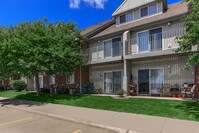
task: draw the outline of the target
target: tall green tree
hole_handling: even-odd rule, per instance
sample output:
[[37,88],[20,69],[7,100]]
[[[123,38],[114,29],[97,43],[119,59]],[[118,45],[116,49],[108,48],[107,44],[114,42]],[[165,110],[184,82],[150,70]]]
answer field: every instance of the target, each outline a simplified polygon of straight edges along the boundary
[[0,28],[0,77],[7,78],[12,76],[17,75],[28,77],[36,77],[36,85],[37,95],[41,94],[40,93],[39,84],[39,79],[38,77],[39,73],[46,73],[50,75],[57,74],[71,73],[75,67],[84,64],[84,59],[80,51],[81,51],[80,46],[84,40],[79,30],[77,29],[75,24],[71,23],[48,23],[46,19],[42,19],[44,20],[38,21],[21,23],[9,28],[3,27]]
[[185,52],[189,53],[189,62],[187,63],[187,67],[189,67],[191,65],[199,65],[199,52],[197,51],[193,53],[192,50],[192,46],[199,46],[199,0],[186,0],[187,3],[188,1],[188,6],[189,10],[188,14],[183,18],[186,31],[186,34],[177,38],[180,45],[179,49],[177,49],[177,52],[181,53],[185,53]]

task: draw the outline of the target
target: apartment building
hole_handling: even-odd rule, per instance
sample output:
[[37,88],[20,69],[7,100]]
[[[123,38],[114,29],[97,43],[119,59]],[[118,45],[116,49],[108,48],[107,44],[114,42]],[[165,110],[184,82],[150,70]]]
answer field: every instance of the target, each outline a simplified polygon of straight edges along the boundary
[[[128,93],[128,86],[131,80],[137,83],[137,95],[160,95],[160,90],[164,84],[168,84],[171,86],[177,85],[182,87],[184,83],[195,84],[198,79],[198,67],[192,65],[189,70],[183,70],[184,66],[188,60],[187,54],[178,54],[174,51],[180,46],[177,42],[176,37],[182,35],[186,32],[181,19],[188,11],[187,3],[183,2],[168,5],[166,0],[124,0],[124,2],[117,8],[113,14],[113,18],[115,19],[115,23],[112,25],[89,39],[89,48],[84,52],[88,53],[89,81],[94,83],[94,88],[102,90],[102,93],[109,94],[115,94],[118,90],[123,89]],[[193,47],[193,52],[198,50],[198,46]]]
[[[184,83],[195,84],[198,91],[199,89],[199,66],[191,66],[189,70],[183,70],[184,66],[188,60],[188,54],[179,54],[174,51],[180,46],[177,42],[176,37],[185,34],[186,32],[181,19],[188,11],[187,3],[183,2],[168,5],[166,0],[124,0],[122,4],[118,7],[112,15],[113,19],[94,25],[82,30],[82,34],[89,40],[82,47],[83,53],[88,61],[84,66],[78,66],[72,75],[50,75],[42,74],[39,76],[40,82],[40,88],[47,88],[54,86],[73,88],[81,92],[82,88],[82,84],[89,82],[93,83],[95,89],[101,90],[101,93],[108,94],[115,94],[118,90],[122,89],[129,93],[129,89],[128,85],[132,79],[137,85],[137,95],[160,95],[160,91],[164,84],[167,84],[171,86],[178,85],[180,88]],[[35,90],[36,87],[34,78],[27,80],[29,90]],[[193,52],[198,52],[198,46],[193,47]]]

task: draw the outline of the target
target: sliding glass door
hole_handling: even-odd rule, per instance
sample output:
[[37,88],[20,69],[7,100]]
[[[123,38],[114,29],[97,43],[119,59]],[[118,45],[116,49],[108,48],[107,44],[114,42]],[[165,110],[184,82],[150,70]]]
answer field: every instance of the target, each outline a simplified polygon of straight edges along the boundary
[[112,48],[112,41],[110,39],[109,41],[105,41],[104,44],[104,56],[105,58],[110,57],[113,55],[111,54]]
[[162,50],[162,28],[156,28],[158,29],[154,29],[139,33],[138,34],[138,40],[139,52],[144,52],[151,51]]
[[162,88],[163,84],[164,76],[163,69],[151,69],[150,79],[151,93],[152,94],[158,94],[159,93],[161,88]]
[[149,90],[149,69],[144,69],[146,70],[138,70],[138,80],[139,90],[139,94],[149,94],[150,93]]
[[151,49],[149,50],[153,51],[158,50],[162,50],[162,28],[158,28],[158,29],[151,30],[149,31],[150,33],[150,43]]
[[112,40],[112,48],[113,52],[112,50],[113,57],[116,57],[121,55],[120,46],[121,48],[121,38],[116,38]]
[[139,89],[138,93],[142,95],[157,94],[159,94],[163,84],[164,78],[164,74],[163,69],[158,69],[159,68],[155,69],[148,69],[138,70],[138,85]]
[[118,38],[112,39],[104,42],[104,56],[105,58],[112,57],[116,57],[121,55],[121,38],[120,37]]
[[118,92],[118,90],[120,90],[122,86],[121,87],[122,80],[122,76],[121,71],[117,71],[119,72],[108,72],[104,73],[104,93],[109,94],[113,94]]

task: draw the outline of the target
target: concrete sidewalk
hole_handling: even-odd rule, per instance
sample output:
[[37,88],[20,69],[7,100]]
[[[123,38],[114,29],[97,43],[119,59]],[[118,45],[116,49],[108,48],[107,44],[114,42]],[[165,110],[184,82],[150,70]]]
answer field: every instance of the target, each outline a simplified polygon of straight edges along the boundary
[[5,104],[5,106],[24,110],[32,112],[34,112],[42,114],[47,114],[48,116],[52,116],[78,122],[82,122],[88,125],[90,124],[95,126],[100,125],[100,127],[105,128],[120,130],[121,128],[121,132],[125,132],[129,130],[141,133],[199,133],[199,122],[186,121],[182,120],[178,120],[167,118],[158,117],[142,115],[126,113],[122,113],[109,111],[98,110],[85,108],[76,107],[61,105],[49,104],[45,104],[34,102],[27,101],[11,100],[8,101],[1,99],[0,104]]

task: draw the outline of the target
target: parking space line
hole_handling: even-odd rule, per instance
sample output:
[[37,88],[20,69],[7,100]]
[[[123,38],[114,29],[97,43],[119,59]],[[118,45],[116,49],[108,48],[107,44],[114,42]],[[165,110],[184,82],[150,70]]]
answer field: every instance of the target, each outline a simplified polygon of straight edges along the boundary
[[0,124],[0,126],[3,126],[15,123],[24,121],[34,118],[32,117],[27,117],[27,118],[16,120],[4,123]]
[[78,133],[82,131],[80,130],[76,130],[78,131],[74,131],[73,133]]

